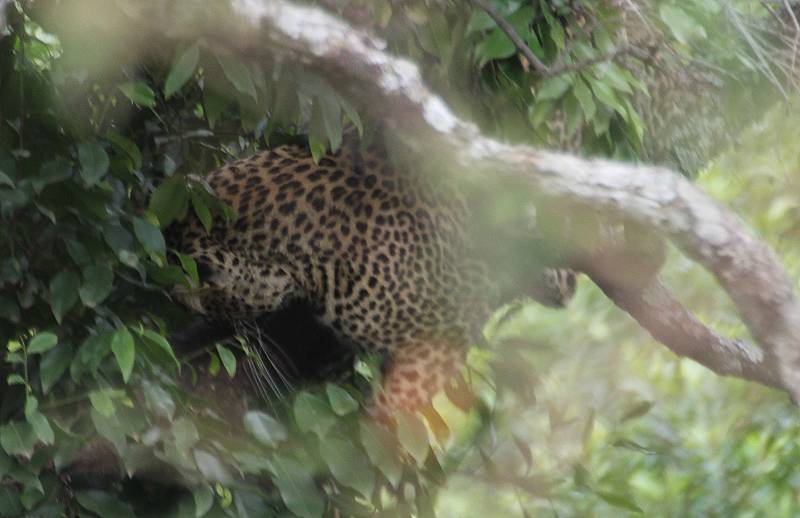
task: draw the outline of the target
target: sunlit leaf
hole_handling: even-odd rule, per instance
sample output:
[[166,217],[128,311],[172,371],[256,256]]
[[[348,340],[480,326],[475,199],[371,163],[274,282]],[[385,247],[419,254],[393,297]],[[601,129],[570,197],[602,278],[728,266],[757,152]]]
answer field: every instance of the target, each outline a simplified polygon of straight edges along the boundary
[[357,410],[359,406],[357,401],[353,398],[347,390],[335,384],[328,383],[326,386],[326,391],[331,407],[336,414],[342,416],[353,412]]
[[175,413],[176,406],[172,396],[163,388],[159,385],[148,381],[143,383],[143,389],[147,405],[156,414],[170,421]]
[[155,108],[155,93],[147,84],[142,81],[134,81],[132,82],[128,82],[118,85],[119,90],[132,102],[137,105],[149,108]]
[[705,38],[706,34],[705,29],[694,20],[686,11],[675,5],[664,3],[659,8],[659,13],[662,20],[674,35],[681,43],[688,44],[694,37]]
[[217,58],[222,68],[225,75],[228,79],[238,91],[249,96],[253,99],[257,99],[257,94],[250,70],[246,64],[233,56],[218,54]]
[[107,417],[114,415],[116,409],[109,391],[105,389],[90,391],[89,396],[92,407],[100,414]]
[[339,482],[360,492],[364,497],[369,498],[372,493],[375,481],[373,471],[365,461],[366,457],[351,441],[340,437],[329,437],[320,442],[320,451],[328,467]]
[[244,419],[244,425],[246,430],[251,434],[260,442],[266,446],[273,447],[279,443],[285,441],[288,437],[288,433],[285,427],[281,423],[271,416],[262,412],[256,411],[250,411],[245,414]]
[[32,426],[28,422],[12,421],[4,425],[0,426],[0,445],[7,454],[12,455],[18,455],[29,459],[33,453],[33,449],[37,442],[38,438]]
[[196,426],[189,418],[181,417],[174,422],[172,426],[172,433],[175,439],[175,444],[178,449],[182,451],[187,451],[197,443],[199,439],[199,433]]
[[200,450],[194,450],[194,458],[196,463],[205,480],[212,481],[216,481],[228,485],[232,483],[233,479],[227,469],[219,459],[218,457],[206,451]]
[[398,439],[407,452],[421,465],[425,460],[428,454],[430,447],[428,433],[424,423],[415,415],[407,413],[402,413],[397,416],[397,425]]
[[547,100],[556,100],[563,96],[574,82],[576,76],[572,74],[561,74],[554,77],[546,79],[539,87],[536,93],[536,99],[537,103]]
[[53,348],[58,342],[58,338],[55,334],[48,332],[43,332],[35,335],[30,341],[27,348],[27,353],[32,354],[43,353]]
[[308,467],[291,458],[276,456],[274,462],[275,484],[278,488],[285,504],[290,511],[298,516],[305,518],[314,518],[321,517],[325,508],[325,503],[315,485]]
[[133,369],[135,358],[135,346],[133,337],[126,327],[120,327],[114,334],[111,343],[111,349],[122,374],[124,382],[127,383],[129,379]]
[[314,395],[307,392],[302,392],[296,396],[294,404],[294,413],[297,424],[301,431],[314,431],[319,437],[323,437],[336,422],[336,417],[331,408],[326,401]]
[[212,489],[206,484],[201,484],[192,489],[192,495],[195,506],[195,517],[200,518],[208,513],[213,505],[214,501],[214,494]]
[[177,55],[172,65],[165,81],[164,92],[166,98],[170,97],[176,92],[193,76],[199,60],[199,48],[197,44],[194,44]]

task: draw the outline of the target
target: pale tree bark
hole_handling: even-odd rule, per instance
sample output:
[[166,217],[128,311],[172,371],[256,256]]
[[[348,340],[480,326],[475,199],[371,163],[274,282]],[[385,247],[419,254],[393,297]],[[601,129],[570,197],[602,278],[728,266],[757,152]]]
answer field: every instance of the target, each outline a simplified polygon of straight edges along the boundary
[[[683,252],[710,271],[730,297],[760,348],[720,336],[707,328],[682,307],[656,278],[635,289],[617,284],[617,277],[588,259],[578,264],[617,305],[629,313],[658,340],[681,356],[687,356],[721,374],[739,377],[786,390],[796,401],[800,400],[800,311],[791,282],[775,255],[728,211],[719,206],[679,174],[664,168],[632,165],[599,159],[585,159],[577,156],[500,142],[483,136],[475,126],[456,117],[443,100],[428,89],[414,63],[388,54],[382,41],[317,8],[298,6],[283,0],[235,0],[232,19],[216,19],[203,30],[208,38],[240,55],[297,60],[333,78],[354,97],[369,99],[369,108],[422,157],[434,150],[437,157],[446,156],[452,165],[453,176],[468,185],[487,181],[502,182],[577,209],[584,209],[646,228],[674,242]],[[626,258],[635,262],[638,258],[633,254]]]

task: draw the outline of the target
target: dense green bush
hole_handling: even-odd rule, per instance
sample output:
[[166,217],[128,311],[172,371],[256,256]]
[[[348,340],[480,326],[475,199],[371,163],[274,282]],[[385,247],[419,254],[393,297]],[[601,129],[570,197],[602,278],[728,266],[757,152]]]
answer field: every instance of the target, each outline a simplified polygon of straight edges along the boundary
[[[0,37],[0,344],[4,348],[0,397],[0,516],[219,516],[421,515],[478,516],[551,512],[564,516],[620,513],[793,515],[796,510],[797,418],[780,396],[749,384],[721,380],[644,345],[647,339],[586,284],[567,313],[527,305],[486,325],[490,348],[471,351],[468,380],[478,403],[466,414],[465,391],[450,390],[423,419],[409,415],[400,420],[396,436],[360,418],[359,405],[377,370],[371,358],[362,358],[347,382],[307,384],[264,402],[255,397],[243,370],[249,346],[236,340],[177,357],[167,338],[192,318],[169,297],[172,287],[197,285],[194,261],[169,249],[162,230],[192,210],[204,224],[230,215],[201,181],[203,174],[228,160],[306,134],[315,157],[340,144],[343,125],[376,126],[318,72],[290,63],[254,63],[189,34],[153,34],[131,1],[78,1],[53,3],[13,2]],[[472,1],[335,2],[344,14],[386,35],[392,50],[420,63],[428,81],[464,115],[499,137],[627,159],[643,158],[674,163],[691,174],[726,142],[713,132],[749,116],[718,100],[707,112],[693,109],[709,97],[751,101],[752,113],[782,85],[775,72],[766,73],[747,37],[730,21],[744,19],[763,43],[771,18],[760,2],[660,1],[636,14],[612,2],[495,0],[490,3],[548,68],[542,71],[520,55],[506,33]],[[744,168],[713,167],[701,180],[720,198],[747,191],[742,207],[770,207],[755,223],[764,234],[773,235],[794,274],[800,264],[793,240],[800,220],[791,180],[800,170],[795,119],[774,114],[766,120],[776,130],[744,133],[744,140],[760,144],[727,157]],[[685,294],[710,320],[734,333],[742,331],[699,274],[677,259],[670,271],[676,285],[703,286]],[[662,116],[676,101],[663,93],[696,91],[694,70],[725,70],[714,89],[697,92],[679,115]],[[684,158],[688,137],[677,126],[701,132],[706,143]],[[749,175],[760,170],[782,184],[770,190]],[[511,198],[499,206],[497,221],[516,206]]]

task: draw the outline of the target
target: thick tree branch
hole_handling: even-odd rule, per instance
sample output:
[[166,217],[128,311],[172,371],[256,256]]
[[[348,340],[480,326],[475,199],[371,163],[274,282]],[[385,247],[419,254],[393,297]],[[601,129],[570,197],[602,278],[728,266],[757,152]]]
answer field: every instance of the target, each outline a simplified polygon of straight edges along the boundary
[[740,340],[733,340],[719,335],[704,325],[690,312],[677,301],[669,290],[659,280],[655,280],[642,290],[629,290],[616,284],[607,282],[601,272],[589,269],[586,272],[608,297],[619,307],[628,313],[657,340],[678,355],[690,358],[719,374],[733,376],[757,382],[776,388],[783,388],[783,384],[774,364],[768,361],[763,351]]
[[[387,53],[383,42],[316,8],[300,7],[283,0],[234,0],[234,19],[210,18],[205,7],[195,7],[195,17],[206,20],[205,37],[238,53],[270,59],[282,54],[341,81],[342,88],[355,98],[372,100],[367,106],[404,140],[420,159],[434,157],[465,185],[482,186],[488,181],[528,190],[532,196],[543,196],[565,205],[629,221],[672,240],[687,254],[710,271],[733,300],[741,317],[763,350],[763,356],[740,343],[722,338],[702,326],[675,302],[664,288],[657,284],[636,295],[618,292],[599,275],[595,279],[618,305],[630,313],[657,338],[678,351],[719,372],[743,377],[786,389],[796,400],[800,400],[800,310],[790,281],[774,254],[741,225],[737,218],[710,200],[680,175],[666,169],[590,159],[518,145],[510,145],[482,136],[475,126],[458,118],[424,83],[415,64]],[[181,23],[154,17],[165,22],[161,29],[173,33]],[[184,21],[191,6],[189,2],[177,18]],[[667,336],[669,328],[678,330],[676,336]],[[658,313],[669,308],[670,318]]]

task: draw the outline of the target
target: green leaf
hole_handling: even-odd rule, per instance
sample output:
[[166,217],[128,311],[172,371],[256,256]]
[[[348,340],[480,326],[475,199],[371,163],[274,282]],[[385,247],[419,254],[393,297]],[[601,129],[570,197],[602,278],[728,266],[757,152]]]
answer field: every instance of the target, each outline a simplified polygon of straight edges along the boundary
[[90,512],[94,513],[102,518],[136,518],[136,515],[128,504],[120,500],[118,496],[98,490],[76,491],[75,497],[80,505]]
[[181,264],[182,269],[189,275],[192,286],[199,286],[200,281],[196,261],[192,257],[185,254],[177,253],[176,254],[178,257]]
[[94,186],[107,172],[109,167],[110,161],[106,152],[100,144],[96,142],[85,142],[78,145],[78,154],[81,167],[80,174],[87,186]]
[[213,220],[212,217],[211,212],[206,202],[203,197],[195,193],[192,193],[191,198],[192,206],[195,213],[207,233],[211,232]]
[[35,411],[30,413],[30,415],[26,415],[26,419],[31,425],[39,441],[47,445],[51,445],[54,444],[55,438],[54,433],[47,418],[40,412]]
[[0,445],[7,454],[12,455],[18,455],[29,459],[33,453],[34,446],[36,445],[38,438],[33,428],[29,423],[20,421],[12,421],[7,424],[0,427]]
[[626,110],[617,97],[612,87],[608,84],[599,80],[595,80],[590,78],[589,81],[595,96],[605,105],[618,113],[624,118],[626,115]]
[[131,101],[136,105],[150,108],[154,108],[156,104],[155,99],[155,93],[144,81],[135,81],[131,82],[128,82],[118,85],[119,90]]
[[171,420],[176,408],[175,404],[169,393],[160,386],[154,383],[148,381],[143,383],[143,389],[147,406],[156,414],[168,420]]
[[235,376],[236,372],[237,363],[235,355],[227,348],[220,344],[215,345],[224,368],[231,379]]
[[30,341],[27,350],[28,354],[36,354],[48,351],[54,347],[58,342],[58,338],[55,334],[48,332],[37,333]]
[[662,4],[659,9],[659,13],[662,20],[680,43],[687,44],[695,37],[703,39],[707,37],[705,29],[700,25],[684,10],[674,5],[666,4]]
[[9,386],[14,385],[26,385],[26,383],[23,377],[18,374],[13,373],[8,375],[6,382]]
[[274,481],[287,508],[296,515],[305,518],[316,518],[322,516],[325,506],[325,502],[316,487],[308,467],[292,458],[275,456],[274,461]]
[[342,116],[341,107],[336,97],[333,94],[321,96],[317,98],[320,105],[323,124],[331,146],[331,151],[334,152],[338,149],[342,141]]
[[93,408],[101,415],[107,417],[114,415],[116,409],[108,389],[93,390],[89,394],[89,398]]
[[34,395],[28,394],[25,399],[24,412],[26,418],[30,423],[30,418],[38,409],[38,400]]
[[257,94],[250,70],[247,65],[233,56],[217,54],[217,58],[222,68],[225,75],[238,91],[249,96],[254,100],[257,100]]
[[63,317],[75,304],[79,299],[80,278],[71,270],[63,270],[52,279],[49,286],[49,302],[54,316],[59,325],[62,321]]
[[133,369],[135,358],[135,346],[133,337],[126,327],[120,327],[114,334],[111,343],[111,349],[115,357],[123,377],[124,382],[127,383],[129,379]]
[[529,121],[534,129],[538,129],[542,124],[553,112],[556,106],[556,103],[552,101],[544,101],[540,102],[536,101],[528,107],[528,115]]
[[71,368],[71,374],[74,380],[78,381],[75,375],[83,371],[82,367],[88,367],[93,373],[97,371],[102,361],[110,352],[111,341],[113,337],[113,333],[109,332],[105,332],[100,334],[88,336],[79,347],[78,356],[78,361],[75,366],[76,373]]
[[24,511],[20,503],[20,498],[18,490],[12,485],[2,484],[4,485],[0,485],[0,517],[7,518],[21,516]]
[[162,233],[155,225],[141,218],[134,217],[133,220],[134,231],[137,238],[147,252],[161,256],[165,255],[166,245]]
[[314,135],[309,135],[309,145],[313,160],[318,163],[321,158],[325,155],[326,151],[326,146],[324,140]]
[[312,431],[321,438],[325,436],[330,429],[336,423],[337,419],[327,402],[316,396],[307,392],[302,392],[296,396],[293,408],[296,422],[300,430],[304,432]]
[[213,505],[214,499],[214,493],[210,486],[206,484],[196,486],[192,490],[192,494],[195,506],[195,517],[199,518],[207,514]]
[[67,344],[62,344],[45,354],[40,363],[40,380],[43,394],[47,394],[50,390],[60,379],[69,367],[73,357],[73,349]]
[[596,113],[596,106],[593,99],[593,94],[585,82],[579,78],[575,83],[573,89],[573,93],[578,100],[584,113],[584,116],[587,121],[591,121],[594,117]]
[[340,99],[340,104],[343,111],[346,117],[356,126],[359,136],[363,136],[364,131],[363,124],[359,115],[355,108],[348,101],[344,99]]
[[358,402],[353,398],[347,390],[335,384],[328,383],[326,386],[326,391],[331,407],[336,414],[340,416],[346,415],[357,410],[359,406]]
[[257,439],[261,443],[269,447],[274,447],[279,443],[285,441],[288,437],[288,433],[283,424],[268,414],[258,411],[250,411],[245,414],[244,419],[244,423],[245,429]]
[[608,84],[614,89],[629,95],[632,94],[632,85],[640,88],[641,83],[634,78],[631,73],[613,62],[598,64],[595,68],[597,71],[598,80]]
[[124,252],[129,252],[133,251],[134,241],[133,235],[128,230],[123,227],[119,221],[112,221],[104,224],[103,229],[103,236],[105,241],[118,257]]
[[88,307],[92,308],[104,300],[110,293],[113,287],[113,282],[114,274],[109,264],[95,264],[87,267],[83,271],[84,282],[79,291],[80,300]]
[[355,447],[351,441],[338,437],[329,437],[319,443],[320,452],[328,467],[339,482],[358,491],[366,498],[370,498],[372,493],[375,481],[374,472],[366,461],[364,453]]
[[362,444],[372,464],[377,467],[387,478],[392,486],[397,487],[402,476],[403,468],[399,458],[398,453],[394,445],[395,442],[393,434],[383,426],[373,423],[362,422],[360,426],[360,435]]
[[576,76],[573,74],[562,74],[544,80],[540,86],[536,94],[536,103],[547,100],[556,100],[563,96],[566,91],[570,88],[574,82]]
[[73,239],[65,239],[64,242],[71,259],[78,265],[84,266],[90,263],[92,259],[88,249],[80,241]]
[[37,193],[41,192],[46,186],[66,180],[72,175],[72,163],[62,157],[58,157],[53,160],[46,162],[41,166],[37,175],[32,178],[32,185]]
[[[174,353],[172,347],[165,337],[154,331],[149,329],[145,329],[142,334],[143,339],[148,343],[154,346],[160,354],[162,360],[170,363],[169,367],[173,367],[176,372],[180,371],[180,363]],[[166,368],[168,365],[161,365]]]
[[516,48],[505,32],[498,28],[492,31],[479,43],[475,47],[475,56],[480,67],[493,60],[508,58],[516,53]]
[[596,494],[602,499],[611,505],[615,507],[631,511],[642,515],[644,511],[640,508],[632,498],[626,495],[615,493],[599,491]]
[[639,401],[626,410],[620,419],[622,421],[633,419],[643,416],[649,412],[655,404],[651,401]]
[[421,465],[427,457],[430,447],[428,433],[424,423],[414,415],[406,412],[399,414],[397,418],[398,427],[397,431],[399,440],[401,444],[410,455]]
[[190,448],[194,446],[199,439],[199,433],[196,427],[192,421],[184,417],[181,417],[174,422],[172,426],[172,433],[175,439],[175,446],[181,451],[188,452]]
[[[516,47],[503,29],[495,28],[481,41],[475,47],[475,53],[479,66],[483,66],[488,62],[493,60],[504,59],[513,56],[517,51]],[[507,17],[507,21],[523,39],[529,39],[529,35],[531,31],[529,27],[530,22],[534,15],[534,9],[529,6],[523,6],[511,15]]]
[[210,128],[214,128],[221,115],[230,104],[230,99],[220,94],[207,86],[205,86],[203,93],[203,105],[205,114]]
[[205,480],[219,482],[225,485],[229,485],[233,482],[233,478],[229,473],[227,469],[221,461],[215,456],[208,452],[201,450],[194,450],[194,458],[199,470],[203,476]]
[[194,75],[199,59],[199,46],[195,44],[182,51],[174,60],[165,82],[164,93],[166,98],[170,97],[176,92]]
[[161,228],[165,228],[182,214],[186,209],[189,197],[186,186],[185,179],[179,175],[167,178],[157,187],[150,200],[148,210],[157,217]]
[[130,159],[130,165],[132,170],[140,170],[142,166],[142,155],[136,143],[114,131],[110,130],[107,134],[106,137],[112,144],[117,151],[122,153]]

